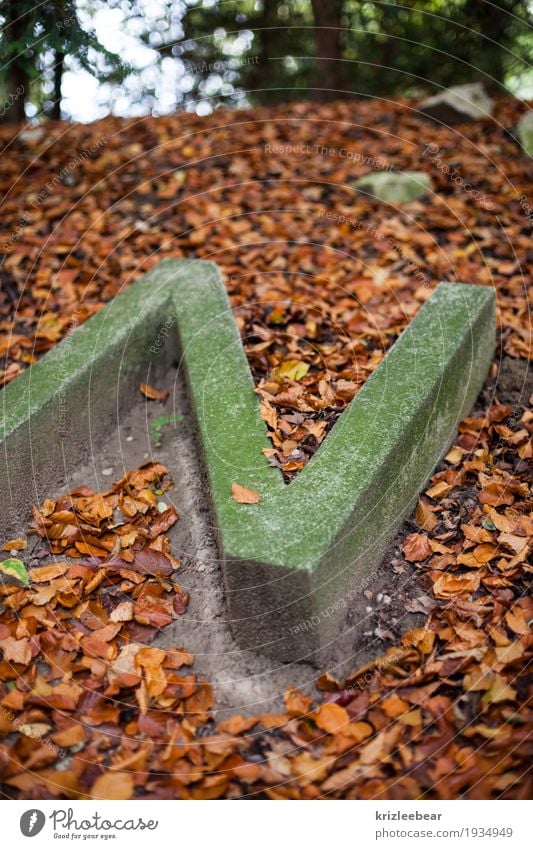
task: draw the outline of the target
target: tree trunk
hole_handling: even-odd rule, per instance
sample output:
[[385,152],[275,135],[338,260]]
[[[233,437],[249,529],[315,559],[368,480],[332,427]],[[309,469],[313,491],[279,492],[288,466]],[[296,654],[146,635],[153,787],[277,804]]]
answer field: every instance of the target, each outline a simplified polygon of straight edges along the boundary
[[55,53],[54,76],[54,101],[53,106],[50,112],[50,117],[57,120],[61,120],[61,101],[62,95],[61,91],[64,68],[65,54],[58,50]]
[[328,101],[342,96],[344,77],[342,58],[342,47],[341,20],[343,5],[343,0],[312,0],[312,6],[314,18],[315,47],[314,71],[311,83],[313,91],[313,99],[320,101]]
[[0,117],[1,122],[7,124],[22,122],[26,120],[25,109],[25,104],[28,96],[29,88],[29,78],[24,68],[18,62],[13,61],[9,68],[7,80],[7,88],[4,102],[1,106]]
[[26,121],[25,104],[29,96],[29,87],[30,79],[26,67],[24,55],[16,47],[16,54],[12,46],[24,41],[24,34],[26,26],[26,17],[17,2],[12,1],[2,3],[4,21],[3,25],[8,39],[6,55],[7,59],[7,83],[4,102],[0,104],[0,120],[4,123],[14,123]]
[[263,0],[263,5],[261,13],[254,21],[255,37],[260,43],[257,67],[252,67],[249,76],[250,89],[254,89],[253,94],[254,98],[262,104],[268,105],[279,101],[279,92],[269,88],[272,78],[272,70],[274,66],[271,60],[275,53],[275,46],[277,35],[277,0]]

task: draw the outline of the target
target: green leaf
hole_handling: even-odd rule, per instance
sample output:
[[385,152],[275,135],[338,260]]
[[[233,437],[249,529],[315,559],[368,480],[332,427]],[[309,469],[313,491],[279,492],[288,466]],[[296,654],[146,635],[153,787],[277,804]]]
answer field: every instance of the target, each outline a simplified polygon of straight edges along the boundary
[[29,586],[30,582],[26,569],[22,561],[16,558],[10,558],[0,562],[0,572],[9,577],[14,577],[25,586]]

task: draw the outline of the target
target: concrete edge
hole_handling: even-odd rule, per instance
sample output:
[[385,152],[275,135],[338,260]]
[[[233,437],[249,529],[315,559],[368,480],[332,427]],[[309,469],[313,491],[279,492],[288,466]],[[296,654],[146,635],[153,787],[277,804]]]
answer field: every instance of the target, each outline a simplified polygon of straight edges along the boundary
[[[411,510],[422,487],[455,436],[458,423],[470,409],[486,377],[495,348],[495,294],[487,287],[441,284],[328,435],[317,454],[290,485],[263,492],[261,504],[250,507],[232,504],[229,511],[220,493],[219,524],[228,602],[236,634],[244,646],[253,646],[284,661],[300,657],[316,661],[336,638],[338,616],[320,617],[320,611],[334,607],[342,594],[351,593],[357,610],[357,591],[368,581],[401,522]],[[294,624],[319,616],[320,623],[314,630],[294,630]]]
[[[114,427],[149,373],[166,367],[176,356],[175,320],[169,313],[171,289],[177,270],[175,262],[165,261],[137,281],[81,326],[75,329],[53,349],[6,387],[1,393],[0,420],[0,510],[5,533],[24,528],[31,503],[39,503],[53,490],[58,490],[64,483],[69,466],[87,461],[94,445]],[[159,335],[164,326],[168,333]]]

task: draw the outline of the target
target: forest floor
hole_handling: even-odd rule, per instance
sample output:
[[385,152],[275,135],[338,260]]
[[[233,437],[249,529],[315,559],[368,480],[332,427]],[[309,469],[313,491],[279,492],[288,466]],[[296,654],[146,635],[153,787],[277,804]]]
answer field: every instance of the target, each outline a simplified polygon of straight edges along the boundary
[[[527,776],[532,722],[529,711],[532,602],[528,593],[533,528],[531,486],[531,280],[531,163],[511,134],[524,105],[500,99],[492,121],[448,129],[424,121],[409,102],[358,101],[217,113],[204,119],[188,114],[134,120],[106,119],[87,126],[53,123],[20,132],[0,128],[2,191],[0,325],[1,380],[7,383],[161,258],[205,258],[218,262],[234,305],[272,443],[268,459],[290,479],[306,464],[335,421],[438,282],[445,280],[494,286],[498,299],[499,345],[489,380],[382,568],[390,574],[416,575],[425,592],[408,603],[424,622],[401,635],[387,630],[387,610],[375,627],[384,651],[341,681],[325,669],[316,682],[322,696],[288,688],[279,713],[217,716],[210,683],[197,678],[188,646],[162,647],[157,637],[187,613],[189,600],[175,568],[182,554],[168,541],[178,514],[160,506],[173,486],[166,466],[153,460],[97,492],[84,485],[33,507],[32,537],[5,541],[5,551],[31,552],[30,588],[3,585],[0,619],[0,772],[4,796],[26,798],[411,798],[523,798],[531,791]],[[398,208],[356,193],[351,184],[360,175],[385,168],[427,171],[436,192]],[[384,592],[369,592],[369,605],[382,606]]]

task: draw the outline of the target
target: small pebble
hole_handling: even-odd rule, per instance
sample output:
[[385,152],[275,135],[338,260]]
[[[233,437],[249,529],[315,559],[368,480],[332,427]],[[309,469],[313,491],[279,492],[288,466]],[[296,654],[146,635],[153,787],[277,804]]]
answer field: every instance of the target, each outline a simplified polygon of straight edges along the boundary
[[392,599],[390,596],[386,595],[384,597],[383,595],[383,600],[386,605],[390,605],[392,603]]
[[102,469],[102,475],[107,476],[111,476],[113,473],[113,469],[112,467],[109,467]]
[[381,602],[383,599],[383,594],[379,592],[376,598],[377,602]]
[[369,606],[366,607],[366,612],[369,613],[371,613],[373,610],[373,608]]
[[133,441],[133,436],[127,436],[126,439],[126,441],[130,442]]

